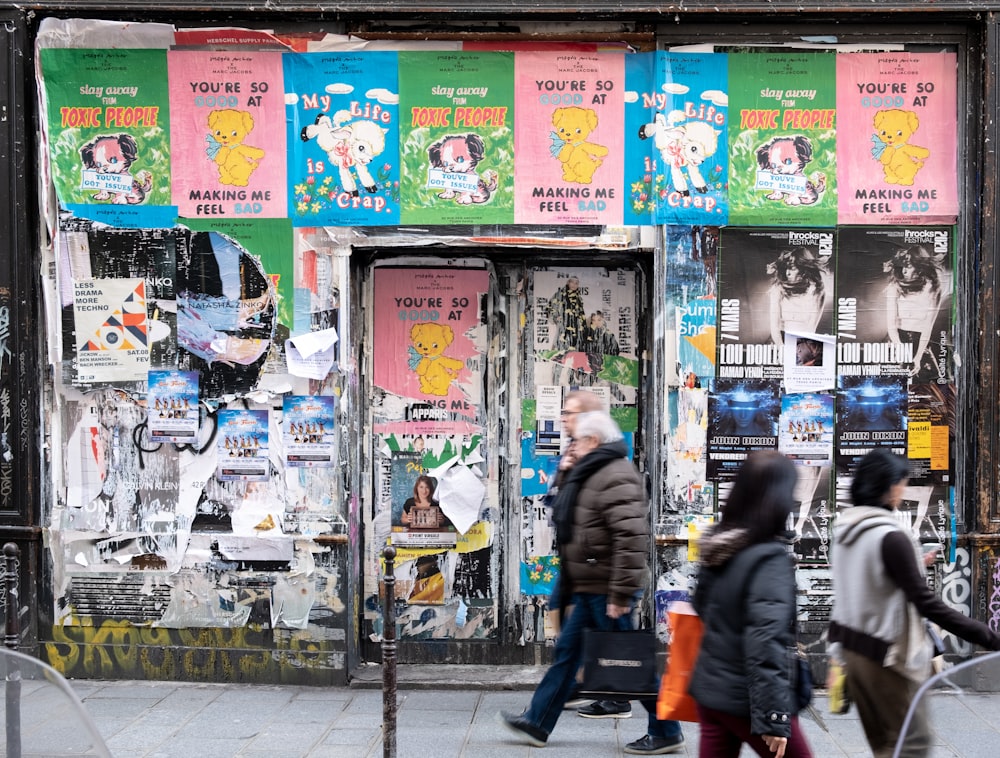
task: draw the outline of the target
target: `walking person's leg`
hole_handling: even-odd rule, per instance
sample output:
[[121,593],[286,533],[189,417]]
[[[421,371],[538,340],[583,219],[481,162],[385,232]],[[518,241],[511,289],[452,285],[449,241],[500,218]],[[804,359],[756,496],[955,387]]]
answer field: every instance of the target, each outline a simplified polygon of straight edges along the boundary
[[[857,708],[867,740],[874,756],[878,758],[891,758],[913,696],[918,685],[897,672],[854,652],[845,650],[844,657],[846,666],[848,689]],[[916,722],[912,723],[902,755],[912,758],[918,758],[926,755],[929,749],[929,729],[922,713],[916,713]]]
[[[657,698],[653,697],[639,701],[647,713],[647,727],[646,734],[639,739],[627,744],[623,751],[628,754],[645,755],[656,755],[676,752],[683,748],[684,740],[680,723],[673,720],[661,720],[657,718]],[[633,614],[629,614],[629,626],[632,626]],[[656,679],[656,690],[659,691],[659,675]],[[636,595],[636,602],[638,602],[640,595]]]
[[537,746],[544,745],[548,736],[554,728],[576,681],[576,675],[581,665],[583,633],[585,629],[597,626],[599,622],[594,610],[598,608],[602,617],[605,613],[606,599],[604,595],[574,594],[572,602],[573,607],[564,620],[554,650],[553,661],[534,693],[528,709],[520,716],[500,715],[501,723],[524,740]]

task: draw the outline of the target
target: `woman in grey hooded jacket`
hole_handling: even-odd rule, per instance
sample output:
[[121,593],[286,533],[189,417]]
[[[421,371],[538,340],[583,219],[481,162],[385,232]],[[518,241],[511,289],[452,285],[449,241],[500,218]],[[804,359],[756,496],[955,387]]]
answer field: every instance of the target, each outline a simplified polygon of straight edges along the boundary
[[699,541],[701,563],[693,604],[704,624],[704,636],[689,690],[698,705],[701,738],[699,754],[700,758],[736,758],[745,742],[759,755],[793,758],[811,758],[811,752],[798,723],[791,653],[795,646],[796,592],[793,563],[784,540],[788,518],[795,505],[796,466],[778,451],[752,452],[739,470],[718,524]]
[[[867,453],[858,464],[851,486],[852,507],[838,513],[831,555],[834,598],[828,637],[832,656],[846,667],[848,693],[856,705],[868,741],[875,757],[892,756],[908,709],[917,690],[931,672],[933,646],[925,625],[925,616],[957,636],[990,649],[1000,649],[1000,637],[984,625],[945,605],[928,587],[919,545],[893,515],[902,501],[910,474],[907,461],[880,448]],[[911,758],[929,754],[929,733],[925,714],[921,708],[913,716],[902,755]]]

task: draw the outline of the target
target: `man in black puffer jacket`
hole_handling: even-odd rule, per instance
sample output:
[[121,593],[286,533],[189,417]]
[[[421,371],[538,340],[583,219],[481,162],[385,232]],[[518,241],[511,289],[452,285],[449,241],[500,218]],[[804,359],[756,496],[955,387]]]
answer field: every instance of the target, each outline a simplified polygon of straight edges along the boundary
[[[571,606],[556,642],[553,662],[534,694],[529,708],[521,715],[499,714],[499,721],[522,740],[537,747],[544,746],[574,686],[581,663],[583,634],[586,628],[628,628],[633,605],[645,586],[650,538],[650,520],[642,481],[628,457],[618,425],[604,412],[590,412],[577,417],[575,443],[580,456],[559,491],[553,507],[561,564],[561,610]],[[657,720],[655,698],[642,703],[649,714],[647,735],[625,746],[626,754],[655,755],[678,751],[684,742],[678,722]]]

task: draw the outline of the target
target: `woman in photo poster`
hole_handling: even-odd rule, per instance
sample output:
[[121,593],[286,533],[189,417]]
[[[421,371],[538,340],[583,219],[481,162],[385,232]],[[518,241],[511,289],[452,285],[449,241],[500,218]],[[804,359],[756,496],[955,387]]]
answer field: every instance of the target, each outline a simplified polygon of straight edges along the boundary
[[897,344],[910,344],[914,348],[910,374],[916,378],[929,379],[937,376],[937,359],[929,349],[936,320],[944,297],[941,281],[947,276],[941,263],[943,256],[934,256],[922,245],[914,245],[899,251],[883,266],[890,279],[886,291],[887,330],[890,341]]
[[772,342],[778,345],[784,345],[784,334],[789,331],[794,332],[816,333],[820,328],[824,314],[832,309],[832,278],[824,260],[805,247],[797,247],[782,252],[774,262],[767,264],[767,271],[773,280],[770,291],[770,330]]
[[436,487],[434,479],[426,475],[419,475],[416,480],[413,489],[413,495],[404,502],[401,518],[401,523],[409,530],[441,530],[453,528],[450,519],[441,511],[439,502],[433,497]]

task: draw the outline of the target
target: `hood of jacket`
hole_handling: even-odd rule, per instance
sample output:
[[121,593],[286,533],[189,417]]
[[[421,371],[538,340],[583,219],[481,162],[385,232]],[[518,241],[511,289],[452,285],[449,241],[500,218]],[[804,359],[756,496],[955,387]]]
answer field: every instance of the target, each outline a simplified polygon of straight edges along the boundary
[[897,528],[901,525],[894,517],[891,511],[881,507],[860,505],[847,508],[839,512],[837,516],[837,522],[834,530],[836,540],[843,545],[852,545],[867,531],[874,528],[888,526]]
[[721,530],[718,525],[713,525],[703,534],[698,543],[700,560],[703,565],[713,568],[719,568],[727,563],[740,552],[750,545],[750,535],[748,529],[740,528]]

